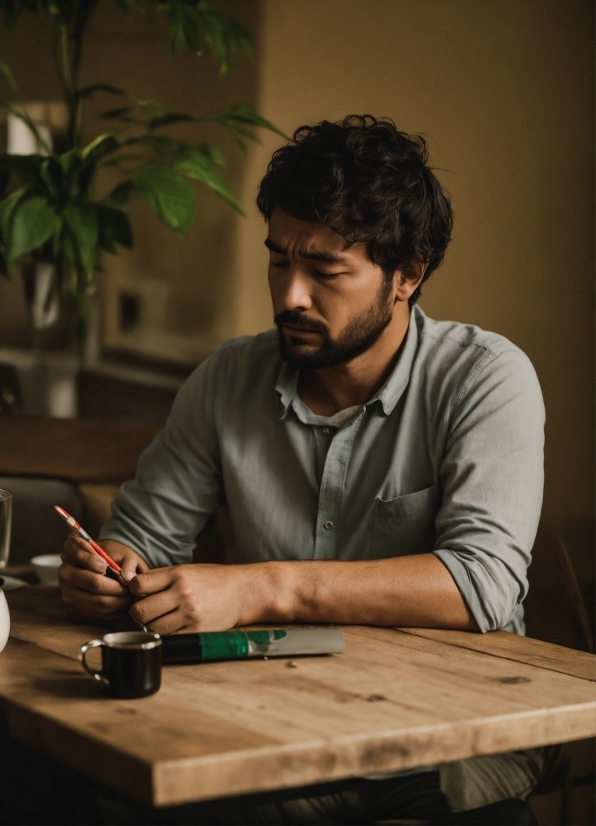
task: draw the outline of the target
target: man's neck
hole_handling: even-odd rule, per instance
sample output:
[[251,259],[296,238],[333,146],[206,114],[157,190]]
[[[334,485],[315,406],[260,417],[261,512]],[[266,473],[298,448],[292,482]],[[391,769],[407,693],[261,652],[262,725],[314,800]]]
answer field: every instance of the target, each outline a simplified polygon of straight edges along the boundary
[[331,367],[315,370],[301,370],[298,385],[298,395],[315,415],[330,416],[346,408],[367,403],[387,380],[399,357],[407,334],[410,318],[409,305],[404,307],[397,307],[391,322],[373,346],[351,361]]

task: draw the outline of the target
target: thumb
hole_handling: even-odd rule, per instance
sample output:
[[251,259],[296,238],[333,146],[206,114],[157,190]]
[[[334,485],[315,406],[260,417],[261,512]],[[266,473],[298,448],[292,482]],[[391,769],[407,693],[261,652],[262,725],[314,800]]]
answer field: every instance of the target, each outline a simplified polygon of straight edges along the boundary
[[145,572],[149,569],[146,563],[135,553],[128,554],[122,559],[121,563],[122,572],[126,579],[130,581],[139,573]]

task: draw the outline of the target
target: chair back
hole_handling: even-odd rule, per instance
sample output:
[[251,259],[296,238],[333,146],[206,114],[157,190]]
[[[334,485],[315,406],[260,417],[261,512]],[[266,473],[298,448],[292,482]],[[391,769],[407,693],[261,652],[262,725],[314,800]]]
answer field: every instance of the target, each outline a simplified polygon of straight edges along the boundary
[[543,528],[538,531],[532,554],[532,562],[528,571],[528,577],[530,586],[528,595],[524,603],[527,635],[538,639],[594,653],[594,636],[585,601],[567,548],[560,533],[551,529]]

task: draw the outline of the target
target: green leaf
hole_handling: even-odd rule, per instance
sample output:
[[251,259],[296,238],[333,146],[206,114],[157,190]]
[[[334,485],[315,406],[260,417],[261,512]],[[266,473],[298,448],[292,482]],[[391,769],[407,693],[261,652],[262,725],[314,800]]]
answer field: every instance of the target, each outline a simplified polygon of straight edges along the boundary
[[167,114],[160,117],[156,117],[149,121],[148,128],[151,131],[159,127],[184,122],[194,122],[200,119],[190,115],[179,113],[173,113],[171,114]]
[[193,221],[196,209],[196,194],[191,184],[175,171],[165,166],[160,165],[146,164],[134,170],[130,175],[135,187],[148,201],[165,224],[179,234],[184,234],[188,229]]
[[81,88],[76,92],[76,96],[78,99],[82,99],[90,97],[96,92],[101,91],[120,96],[125,96],[125,93],[120,89],[109,84],[97,83]]
[[120,148],[121,144],[114,134],[110,133],[106,133],[98,136],[81,150],[81,155],[86,165],[96,165],[99,160],[107,154],[115,151]]
[[63,224],[56,248],[69,260],[77,273],[80,269],[80,261],[78,251],[78,246],[74,234],[66,224]]
[[43,197],[35,197],[18,203],[14,210],[11,227],[7,241],[8,260],[9,264],[13,263],[24,254],[38,249],[54,234],[60,230],[61,222],[53,207]]
[[170,31],[170,49],[172,54],[175,55],[180,51],[184,43],[184,33],[181,7],[174,3],[170,3],[167,13]]
[[204,24],[207,30],[206,41],[210,46],[220,66],[220,72],[225,73],[231,69],[236,53],[240,51],[248,56],[252,56],[253,44],[252,36],[240,23],[211,4],[206,4],[208,11],[204,18]]
[[47,195],[47,183],[43,175],[42,167],[48,156],[36,155],[0,155],[0,171],[15,174],[22,184],[28,184],[38,191],[34,194]]
[[114,109],[105,111],[98,116],[103,119],[118,119],[127,121],[131,119],[124,117],[133,111],[131,107],[121,107]]
[[74,262],[77,270],[86,274],[91,273],[95,266],[98,241],[98,218],[96,210],[90,203],[69,203],[65,208],[63,214],[64,222],[72,234],[76,243],[76,254]]
[[175,169],[186,177],[202,182],[216,192],[221,198],[238,212],[244,214],[240,205],[231,192],[225,180],[207,153],[199,147],[189,147],[179,160],[175,161]]
[[212,162],[221,166],[226,166],[226,161],[225,157],[219,148],[214,144],[205,142],[199,145],[200,150],[209,157]]
[[180,153],[188,145],[183,142],[167,137],[155,135],[145,135],[135,139],[135,143],[147,146],[160,155],[164,157],[177,157]]
[[6,78],[13,89],[16,89],[16,84],[12,72],[6,63],[2,60],[0,60],[0,74]]
[[63,186],[64,180],[63,169],[58,159],[53,155],[42,160],[40,166],[40,172],[51,200],[57,199]]
[[214,164],[225,165],[225,159],[219,149],[212,144],[208,143],[193,145],[160,136],[148,135],[138,139],[140,143],[150,146],[157,154],[166,159],[175,170],[188,178],[202,182],[211,188],[240,214],[244,214],[238,202],[229,189],[227,183]]
[[99,136],[81,150],[80,154],[82,159],[82,163],[76,179],[76,191],[73,197],[85,200],[88,197],[90,185],[93,178],[96,173],[99,162],[108,155],[113,153],[121,148],[121,143],[113,134],[110,133]]
[[105,206],[98,206],[97,210],[99,233],[99,246],[103,249],[112,253],[116,253],[118,244],[130,249],[133,245],[133,236],[131,227],[127,216],[120,210]]
[[103,205],[115,208],[123,207],[127,202],[130,195],[135,185],[130,181],[126,181],[116,186],[102,201]]
[[16,206],[29,190],[29,186],[24,186],[11,193],[0,201],[0,235],[5,246],[10,234],[10,224],[13,212]]
[[152,8],[166,13],[170,31],[170,46],[172,54],[176,54],[185,43],[193,53],[201,55],[204,41],[209,45],[223,73],[231,68],[237,51],[251,56],[253,43],[251,35],[239,22],[226,14],[210,0],[148,0],[148,5]]
[[59,161],[64,174],[69,175],[75,173],[80,167],[82,162],[80,149],[72,149],[59,156]]
[[220,114],[218,119],[227,125],[232,123],[265,128],[275,133],[288,140],[291,138],[287,135],[268,120],[263,117],[249,104],[237,104]]
[[203,40],[205,33],[201,21],[201,15],[196,10],[189,6],[181,6],[182,20],[182,28],[184,39],[189,49],[196,55],[201,55],[203,46]]
[[154,117],[163,117],[166,113],[162,106],[157,102],[149,100],[138,100],[137,102],[138,106],[145,110],[147,112]]

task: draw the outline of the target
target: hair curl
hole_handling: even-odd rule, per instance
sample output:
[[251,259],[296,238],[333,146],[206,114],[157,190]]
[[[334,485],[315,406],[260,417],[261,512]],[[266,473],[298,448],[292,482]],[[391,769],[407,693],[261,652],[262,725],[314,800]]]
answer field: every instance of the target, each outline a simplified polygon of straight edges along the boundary
[[[278,149],[273,155],[259,188],[257,203],[259,210],[268,222],[276,205],[289,214],[302,220],[322,223],[337,231],[351,243],[365,242],[370,259],[382,268],[388,279],[398,270],[406,277],[415,277],[415,264],[423,262],[426,266],[423,283],[442,262],[451,236],[453,216],[449,197],[427,164],[428,152],[424,138],[398,131],[393,121],[387,118],[377,119],[370,115],[351,115],[338,122],[323,121],[313,126],[301,126],[294,133],[292,142]],[[421,293],[419,286],[409,301],[413,305]]]

